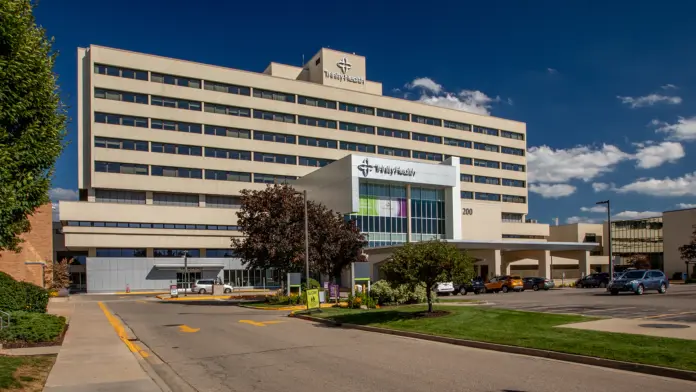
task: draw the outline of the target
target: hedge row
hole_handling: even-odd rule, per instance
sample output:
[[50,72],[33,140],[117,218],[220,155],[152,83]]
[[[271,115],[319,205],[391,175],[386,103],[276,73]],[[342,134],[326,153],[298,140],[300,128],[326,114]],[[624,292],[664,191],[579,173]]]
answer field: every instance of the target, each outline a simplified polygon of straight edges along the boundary
[[28,342],[26,343],[53,342],[59,338],[65,327],[66,321],[65,317],[42,313],[33,313],[21,311],[11,312],[11,323],[9,327],[0,330],[0,341],[8,343],[13,342]]
[[40,313],[45,313],[47,308],[49,297],[48,291],[45,289],[27,282],[18,282],[6,273],[0,272],[0,311],[8,312],[22,311]]

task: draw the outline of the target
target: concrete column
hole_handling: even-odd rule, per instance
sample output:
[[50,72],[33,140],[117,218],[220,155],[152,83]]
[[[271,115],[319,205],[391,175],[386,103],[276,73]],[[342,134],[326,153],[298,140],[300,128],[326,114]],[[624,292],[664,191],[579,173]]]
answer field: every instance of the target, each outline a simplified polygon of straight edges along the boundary
[[590,274],[590,252],[588,251],[578,251],[578,257],[579,271],[581,276]]
[[151,258],[155,257],[154,256],[154,249],[152,248],[146,248],[146,257]]
[[96,248],[88,248],[88,257],[96,257]]
[[149,191],[147,191],[146,194],[146,204],[151,205],[153,204],[153,192]]
[[538,261],[538,273],[540,277],[545,277],[551,279],[551,255],[549,250],[547,250],[538,252],[541,253],[537,259]]
[[87,191],[87,201],[90,202],[95,202],[96,200],[96,192],[94,188],[89,188]]
[[206,207],[206,198],[205,194],[199,194],[199,207]]
[[[490,272],[493,272],[494,275],[498,276],[503,274],[502,269],[502,259],[500,250],[491,250],[491,256],[492,254],[491,260],[488,261]],[[509,262],[506,267],[506,270],[509,270]]]
[[206,249],[202,249],[198,250],[200,251],[200,257],[202,258],[206,257]]
[[406,188],[407,208],[407,233],[406,242],[411,242],[411,236],[412,232],[411,225],[411,218],[412,214],[411,207],[411,188],[410,184],[406,184]]

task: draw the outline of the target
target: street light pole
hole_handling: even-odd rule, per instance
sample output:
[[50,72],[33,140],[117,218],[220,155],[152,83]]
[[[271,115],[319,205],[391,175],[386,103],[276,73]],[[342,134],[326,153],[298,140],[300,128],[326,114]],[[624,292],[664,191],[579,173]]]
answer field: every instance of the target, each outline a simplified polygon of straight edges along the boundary
[[185,287],[184,291],[184,295],[186,298],[188,289],[190,289],[190,281],[188,271],[188,265],[187,256],[188,252],[185,250],[183,251],[184,257],[184,275],[188,288]]
[[607,219],[608,243],[609,267],[610,279],[613,279],[614,273],[614,268],[612,252],[612,228],[610,200],[601,201],[595,204],[606,204],[607,208]]
[[306,289],[309,289],[309,246],[308,223],[308,209],[307,194],[307,190],[303,190],[304,210],[304,214],[305,248],[305,257],[306,279]]

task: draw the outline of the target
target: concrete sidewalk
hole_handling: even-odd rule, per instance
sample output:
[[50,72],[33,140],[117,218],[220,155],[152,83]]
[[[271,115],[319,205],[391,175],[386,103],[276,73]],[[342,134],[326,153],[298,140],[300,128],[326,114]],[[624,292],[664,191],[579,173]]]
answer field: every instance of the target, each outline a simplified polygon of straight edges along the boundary
[[140,365],[138,357],[128,349],[111,324],[97,302],[78,302],[71,304],[75,307],[70,319],[70,326],[55,363],[49,375],[44,391],[53,392],[100,392],[104,391],[157,392],[162,391]]
[[[571,328],[607,332],[646,335],[650,336],[691,340],[696,340],[696,323],[672,322],[667,320],[645,319],[624,319],[612,318],[593,321],[561,325],[557,327],[562,328]],[[666,325],[681,326],[676,328],[670,328]]]

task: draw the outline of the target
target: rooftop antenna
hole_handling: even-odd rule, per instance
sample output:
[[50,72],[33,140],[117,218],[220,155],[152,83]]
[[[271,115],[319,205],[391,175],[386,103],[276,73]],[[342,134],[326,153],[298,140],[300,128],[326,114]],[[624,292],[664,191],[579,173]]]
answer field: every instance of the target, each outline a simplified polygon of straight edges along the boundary
[[301,66],[304,66],[305,64],[305,57],[303,53],[302,56],[302,61]]
[[555,220],[555,226],[558,226],[559,224],[559,218],[558,217],[554,218]]

